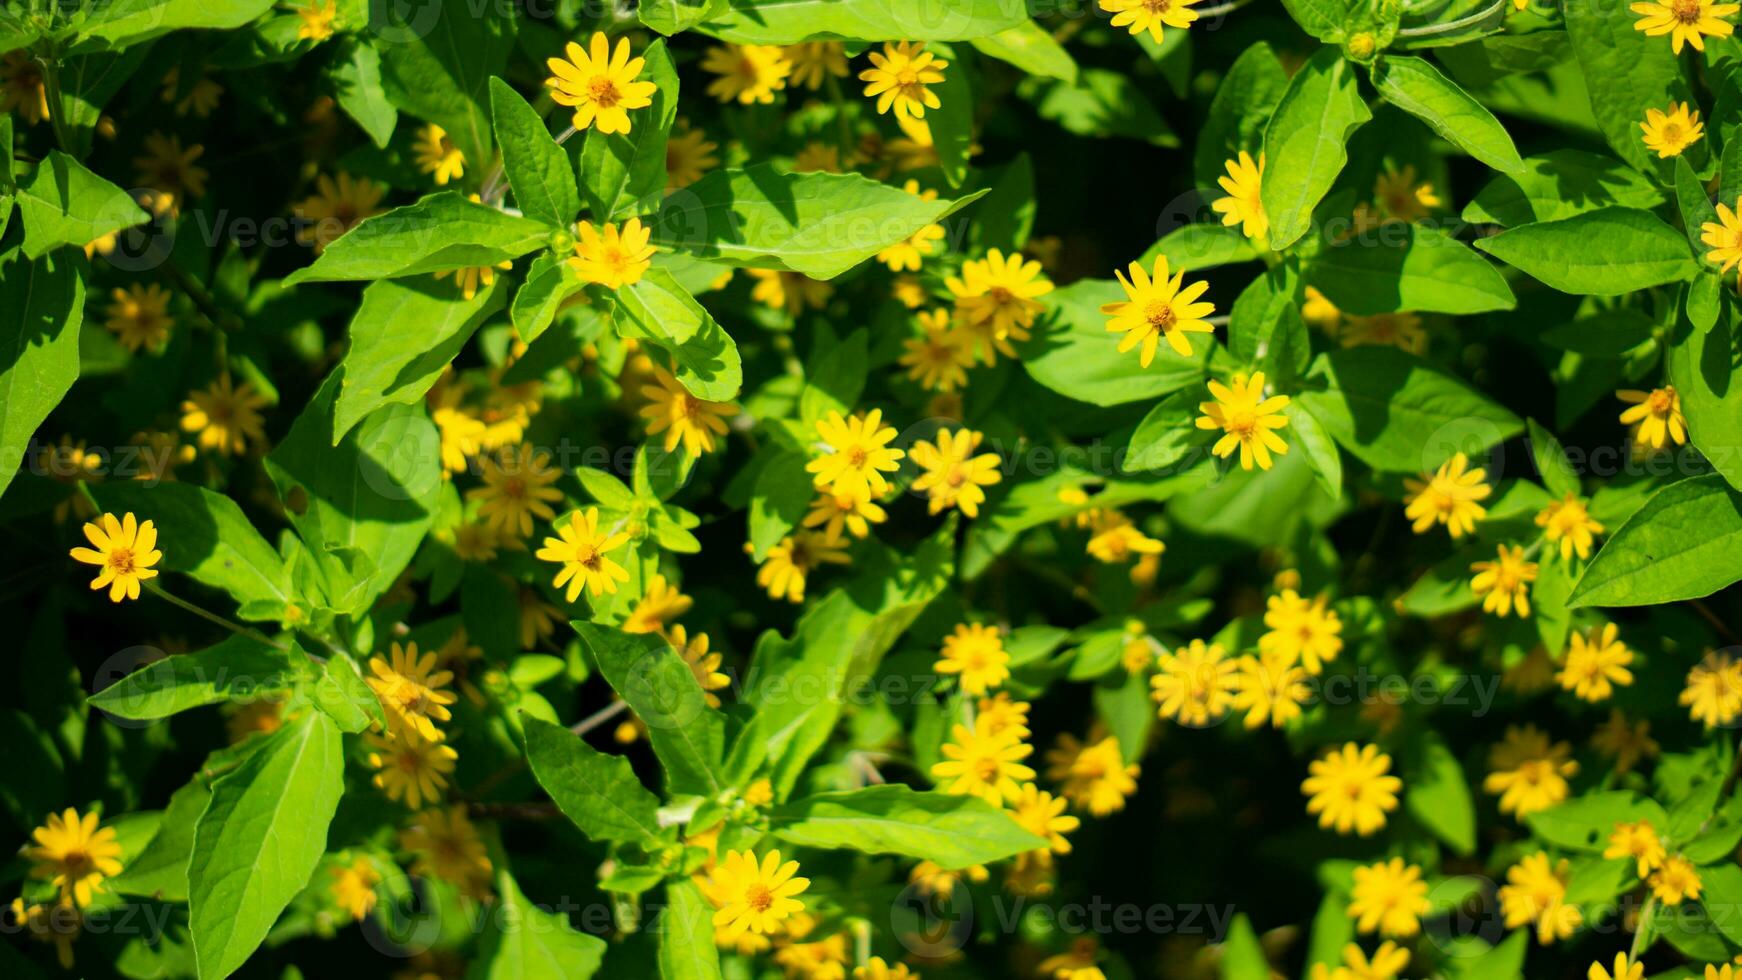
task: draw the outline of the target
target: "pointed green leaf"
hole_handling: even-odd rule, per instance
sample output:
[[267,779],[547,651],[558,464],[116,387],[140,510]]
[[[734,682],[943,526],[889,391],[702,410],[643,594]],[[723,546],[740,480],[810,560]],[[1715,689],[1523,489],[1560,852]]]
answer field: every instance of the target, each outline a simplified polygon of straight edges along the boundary
[[566,816],[590,838],[600,842],[635,843],[652,852],[666,837],[658,823],[659,799],[639,782],[626,757],[601,753],[564,727],[530,716],[523,718],[527,757],[535,776]]
[[1355,76],[1339,50],[1325,46],[1293,76],[1266,129],[1263,143],[1266,163],[1260,197],[1269,219],[1271,247],[1283,248],[1299,240],[1310,229],[1312,213],[1347,163],[1346,143],[1353,132],[1372,116],[1358,89]]

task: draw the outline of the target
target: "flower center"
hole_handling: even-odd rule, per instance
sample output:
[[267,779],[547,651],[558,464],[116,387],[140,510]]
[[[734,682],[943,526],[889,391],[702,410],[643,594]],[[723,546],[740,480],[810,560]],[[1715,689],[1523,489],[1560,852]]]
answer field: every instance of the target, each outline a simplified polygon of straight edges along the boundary
[[1661,136],[1664,141],[1669,142],[1679,142],[1682,138],[1682,130],[1679,124],[1672,122],[1668,122],[1662,127]]
[[1255,411],[1250,408],[1242,408],[1225,411],[1225,430],[1244,439],[1251,437],[1256,429],[1258,417]]
[[578,550],[576,559],[579,564],[591,570],[597,571],[600,566],[603,555],[594,547],[589,545]]
[[869,460],[869,454],[864,446],[855,446],[847,450],[847,459],[850,466],[854,469],[865,469]]
[[502,487],[502,494],[506,497],[515,500],[523,499],[525,495],[525,487],[523,481],[517,477],[511,477],[505,481]]
[[999,761],[992,757],[985,757],[977,761],[975,768],[975,772],[980,781],[987,783],[997,782],[1001,768]]
[[1009,305],[1013,299],[1013,295],[1006,287],[1000,286],[995,286],[988,289],[988,294],[995,304],[999,306]]
[[588,85],[588,97],[595,103],[605,108],[615,107],[621,96],[615,84],[609,77],[601,75],[593,77]]
[[1668,414],[1671,407],[1671,396],[1668,389],[1657,389],[1652,392],[1647,403],[1651,413],[1658,415]]
[[1176,317],[1175,311],[1170,302],[1155,300],[1147,304],[1144,311],[1145,318],[1156,330],[1166,331],[1175,325]]
[[1672,0],[1671,11],[1676,20],[1684,24],[1692,25],[1701,20],[1703,12],[1703,4],[1698,0]]
[[110,552],[108,559],[108,565],[120,574],[132,574],[135,570],[135,557],[133,551],[127,548],[116,548]]
[[761,883],[750,885],[745,894],[745,904],[758,913],[767,912],[773,903],[774,899],[771,890]]

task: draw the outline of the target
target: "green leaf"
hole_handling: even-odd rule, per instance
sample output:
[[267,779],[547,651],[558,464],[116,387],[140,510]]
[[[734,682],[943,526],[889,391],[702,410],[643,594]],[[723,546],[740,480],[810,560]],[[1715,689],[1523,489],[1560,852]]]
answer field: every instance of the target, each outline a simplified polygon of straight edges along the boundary
[[416,203],[370,217],[328,245],[314,263],[284,278],[285,286],[308,282],[380,279],[467,268],[494,266],[544,246],[552,231],[545,224],[467,200],[462,194],[450,191],[429,195]]
[[527,898],[507,870],[498,871],[495,885],[501,903],[488,920],[474,967],[467,975],[478,980],[587,980],[597,973],[607,949],[604,939],[573,929],[564,911],[543,909]]
[[1509,286],[1494,265],[1464,244],[1438,230],[1425,226],[1389,224],[1381,232],[1326,244],[1305,266],[1304,278],[1347,314],[1363,315],[1407,311],[1465,314],[1512,309],[1517,303]]
[[569,230],[580,209],[580,196],[576,186],[575,172],[567,155],[547,130],[545,122],[521,96],[500,78],[492,77],[489,83],[495,137],[502,150],[504,171],[520,210],[526,215],[556,229]]
[[800,423],[808,431],[831,411],[849,415],[864,391],[868,370],[868,331],[860,328],[819,354],[813,353],[813,364],[807,366],[805,386],[800,397]]
[[653,220],[653,243],[733,266],[784,269],[819,279],[831,279],[924,227],[939,222],[984,195],[984,190],[956,199],[924,200],[900,189],[858,176],[816,172],[800,174],[784,173],[765,163],[743,169],[717,170],[667,197]]
[[0,494],[10,483],[34,433],[70,388],[79,375],[79,334],[84,308],[84,284],[74,265],[83,256],[70,253],[27,260],[18,252],[0,256],[0,310],[7,311],[0,319]]
[[654,83],[657,87],[649,106],[628,112],[631,125],[630,133],[605,135],[594,127],[587,132],[580,163],[586,202],[595,219],[608,219],[654,211],[661,204],[667,180],[666,147],[678,106],[679,82],[676,67],[662,40],[656,40],[642,52],[646,62],[638,80]]
[[1283,385],[1289,384],[1308,367],[1311,356],[1311,341],[1299,311],[1300,278],[1292,264],[1278,264],[1254,280],[1237,297],[1229,313],[1228,340],[1230,353],[1238,360],[1264,371],[1268,377]]
[[173,793],[163,814],[163,821],[158,832],[131,862],[125,864],[122,874],[107,883],[119,894],[151,897],[168,902],[188,902],[188,866],[199,818],[208,805],[213,793],[206,778],[197,777]]
[[235,769],[214,782],[211,800],[197,824],[188,869],[190,928],[200,977],[222,978],[236,971],[261,943],[279,915],[308,882],[325,849],[328,829],[343,791],[344,762],[339,731],[326,715],[311,711],[262,741]]
[[565,260],[550,253],[545,253],[536,257],[529,267],[521,287],[515,292],[510,310],[510,319],[518,336],[529,345],[542,336],[562,309],[564,302],[585,286]]
[[1127,473],[1168,469],[1206,448],[1212,436],[1196,426],[1197,406],[1204,396],[1195,389],[1182,389],[1160,399],[1142,419],[1129,440],[1128,451],[1120,465]]
[[[1247,915],[1241,912],[1234,919],[1226,938],[1221,945],[1221,975],[1224,980],[1270,980],[1272,973],[1263,949]],[[1305,0],[1290,0],[1295,4],[1301,4]]]
[[1532,419],[1528,419],[1527,426],[1529,443],[1535,465],[1550,494],[1558,498],[1571,494],[1578,494],[1581,488],[1578,474],[1568,459],[1561,444],[1554,434]]
[[145,222],[150,217],[127,192],[95,174],[67,155],[55,149],[17,184],[16,203],[24,225],[23,252],[33,259],[61,246],[82,246],[104,235]]
[[1441,737],[1430,731],[1412,743],[1406,760],[1405,771],[1409,773],[1411,790],[1405,797],[1405,807],[1412,817],[1459,855],[1474,854],[1476,843],[1476,812],[1462,766]]
[[748,516],[752,560],[761,561],[768,551],[801,522],[816,492],[812,485],[812,479],[806,468],[809,457],[799,452],[781,452],[768,462],[758,474]]
[[791,44],[812,40],[881,41],[949,41],[982,38],[1015,27],[1028,20],[1027,7],[995,0],[953,0],[949,4],[917,5],[899,0],[729,0],[724,9],[708,16],[699,29],[722,40],[746,44]]
[[1606,358],[1620,357],[1652,340],[1655,321],[1642,311],[1628,308],[1615,308],[1598,312],[1546,330],[1539,336],[1544,342],[1562,350]]
[[500,278],[467,300],[453,279],[420,278],[376,281],[366,288],[350,326],[350,343],[342,363],[342,385],[334,408],[333,437],[335,444],[368,414],[389,405],[418,405],[482,322],[502,307],[506,290]]
[[1362,346],[1320,354],[1307,379],[1324,385],[1299,392],[1297,400],[1351,454],[1379,470],[1412,473],[1432,471],[1459,450],[1472,455],[1521,432],[1523,424],[1515,415],[1454,377],[1393,347]]
[[245,701],[286,691],[304,672],[286,653],[247,636],[233,635],[200,652],[168,656],[131,673],[86,699],[91,705],[117,717],[132,720],[155,720],[195,708],[228,701]]
[[1156,256],[1167,255],[1171,274],[1189,270],[1195,272],[1223,265],[1257,260],[1260,254],[1256,245],[1236,228],[1217,224],[1197,223],[1182,226],[1171,231],[1149,248],[1137,261],[1148,271],[1152,271]]
[[1036,107],[1041,117],[1057,123],[1068,132],[1084,137],[1125,137],[1164,147],[1177,147],[1181,142],[1139,86],[1121,73],[1101,68],[1084,68],[1074,84],[1054,82],[1045,87]]
[[373,44],[357,38],[345,38],[340,42],[339,53],[326,67],[326,76],[338,104],[379,149],[387,147],[398,121],[398,110],[386,97],[383,86],[380,53]]
[[676,878],[667,882],[665,907],[653,924],[659,936],[658,963],[660,980],[720,980],[722,973],[712,925],[713,906],[706,901],[692,880]]
[[1482,188],[1461,213],[1465,221],[1510,226],[1556,220],[1613,205],[1650,210],[1663,202],[1663,193],[1652,180],[1610,156],[1576,149],[1561,149],[1524,159],[1521,173],[1497,175]]
[[1649,212],[1612,206],[1553,221],[1522,225],[1476,241],[1477,247],[1562,292],[1584,295],[1619,295],[1652,286],[1685,280],[1698,271],[1682,235]]
[[1206,335],[1188,335],[1194,345],[1194,357],[1185,359],[1163,345],[1148,368],[1142,367],[1136,350],[1121,354],[1117,349],[1119,335],[1106,331],[1107,316],[1099,310],[1102,304],[1127,299],[1118,283],[1105,280],[1083,280],[1041,298],[1051,312],[1036,325],[1032,338],[1018,349],[1023,367],[1035,381],[1065,396],[1098,405],[1113,405],[1159,397],[1202,382],[1214,344],[1205,340]]
[[1600,853],[1608,847],[1608,840],[1618,823],[1648,820],[1658,829],[1668,828],[1668,817],[1662,807],[1644,795],[1633,791],[1616,790],[1585,794],[1551,808],[1528,815],[1524,820],[1541,840],[1563,849],[1589,853]]
[[670,357],[677,380],[694,396],[709,401],[728,401],[735,398],[742,385],[742,366],[734,341],[714,319],[665,269],[653,268],[635,283],[610,293],[615,302],[617,328],[621,334],[651,343]]
[[434,0],[419,7],[399,10],[383,5],[371,5],[370,31],[376,35],[388,98],[403,111],[439,125],[463,155],[468,176],[475,181],[489,167],[494,155],[488,89],[489,78],[504,74],[509,53],[515,43],[509,13],[497,5],[478,6],[471,0]]
[[709,17],[724,11],[726,7],[726,0],[646,0],[637,4],[636,15],[644,25],[666,36],[670,36],[689,29]]
[[979,252],[995,247],[1007,252],[1018,251],[1026,245],[1032,230],[1036,207],[1034,168],[1030,154],[1023,152],[1005,166],[983,171],[987,192],[969,225],[968,242],[970,251]]
[[940,169],[950,188],[959,188],[964,182],[968,169],[968,158],[974,147],[974,119],[976,106],[968,69],[966,51],[961,56],[941,44],[935,53],[950,62],[951,66],[934,90],[941,103],[940,107],[930,112],[924,120],[929,126]]
[[117,514],[132,512],[141,520],[152,519],[158,531],[162,555],[159,570],[183,573],[208,586],[224,590],[240,605],[254,602],[290,604],[289,574],[277,550],[255,529],[233,498],[189,483],[173,482],[114,481],[92,484],[90,490],[102,508]]
[[1194,148],[1193,175],[1199,187],[1212,188],[1225,173],[1225,164],[1244,150],[1256,157],[1262,147],[1264,129],[1288,85],[1288,76],[1269,43],[1259,42],[1246,49],[1233,63],[1219,85],[1211,102],[1205,122]]
[[265,459],[265,468],[286,505],[286,515],[308,548],[308,556],[322,577],[328,607],[343,614],[361,611],[387,589],[410,561],[431,524],[442,483],[438,434],[420,406],[389,405],[370,414],[340,439],[333,438],[335,404],[344,373],[342,367],[329,376],[278,445]]
[[347,652],[336,651],[323,664],[318,665],[319,677],[306,693],[316,708],[328,715],[343,732],[356,735],[370,728],[386,730],[389,722],[380,700],[364,679],[357,664]]
[[639,781],[625,756],[603,754],[562,726],[528,716],[523,718],[527,757],[535,777],[567,817],[593,841],[635,843],[651,853],[669,838],[659,825],[659,799]]
[[1078,66],[1067,50],[1051,34],[1033,21],[1026,20],[1019,24],[994,34],[973,38],[971,43],[981,53],[1006,62],[1020,69],[1028,75],[1056,78],[1075,85],[1078,77]]
[[1624,5],[1588,0],[1568,0],[1562,6],[1568,40],[1580,66],[1592,113],[1609,144],[1626,163],[1647,174],[1657,173],[1658,164],[1641,139],[1639,126],[1645,107],[1664,107],[1672,100],[1693,101],[1677,57],[1668,44],[1641,44],[1641,34],[1634,28],[1639,18]]
[[1348,64],[1336,48],[1321,48],[1292,78],[1265,131],[1263,143],[1266,165],[1260,196],[1270,222],[1271,247],[1281,249],[1299,240],[1310,229],[1312,212],[1331,187],[1347,161],[1346,143],[1355,130],[1372,117]]
[[1679,326],[1666,357],[1667,376],[1679,396],[1687,427],[1689,440],[1733,486],[1742,490],[1742,365],[1731,335],[1733,327],[1700,332],[1689,325]]
[[106,42],[109,48],[122,48],[178,29],[197,28],[220,30],[238,28],[257,18],[272,7],[272,0],[112,0],[105,5],[93,5],[94,10],[78,31],[82,38]]
[[1340,453],[1335,442],[1319,421],[1308,412],[1291,405],[1287,410],[1294,441],[1300,448],[1306,461],[1310,464],[1320,484],[1334,500],[1342,497],[1343,471]]
[[1496,118],[1472,96],[1442,74],[1429,62],[1415,57],[1388,54],[1373,70],[1374,85],[1383,98],[1426,123],[1433,131],[1493,169],[1510,174],[1520,174],[1526,169],[1511,138]]
[[1717,473],[1676,482],[1657,492],[1610,537],[1584,571],[1567,603],[1568,607],[1649,605],[1703,597],[1742,579],[1742,496]]
[[769,812],[770,832],[781,840],[804,847],[850,849],[872,854],[893,854],[934,862],[948,870],[996,861],[1025,851],[1046,848],[1046,841],[1018,825],[1008,813],[976,797],[916,791],[902,784],[887,784],[855,790],[824,793],[783,804]]
[[657,634],[628,634],[612,628],[575,620],[572,625],[592,654],[605,678],[647,727],[649,740],[663,767],[673,793],[718,794],[725,786],[719,781],[724,738],[724,715],[707,705],[702,689],[684,659],[667,640]]

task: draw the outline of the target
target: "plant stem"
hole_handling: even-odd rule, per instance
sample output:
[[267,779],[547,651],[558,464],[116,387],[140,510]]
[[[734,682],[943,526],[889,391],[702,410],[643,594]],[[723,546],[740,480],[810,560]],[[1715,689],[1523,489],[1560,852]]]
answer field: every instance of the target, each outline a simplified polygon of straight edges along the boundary
[[1435,36],[1452,32],[1484,21],[1501,11],[1510,0],[1497,0],[1492,5],[1473,14],[1446,23],[1413,28],[1404,28],[1397,31],[1395,36],[1399,38],[1414,38]]
[[619,700],[583,719],[570,727],[570,731],[579,736],[584,735],[614,718],[628,708],[627,702]]
[[146,590],[180,608],[238,635],[252,639],[287,653],[289,648],[254,629],[243,626],[166,591],[154,581],[148,581],[141,583]]

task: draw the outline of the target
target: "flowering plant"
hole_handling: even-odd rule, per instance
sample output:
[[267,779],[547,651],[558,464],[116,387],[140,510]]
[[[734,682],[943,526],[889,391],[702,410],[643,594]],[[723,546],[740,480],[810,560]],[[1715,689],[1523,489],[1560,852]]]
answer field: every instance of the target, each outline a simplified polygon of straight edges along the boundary
[[0,523],[14,547],[0,596],[16,636],[0,716],[15,762],[0,779],[0,819],[17,842],[0,961],[11,974],[211,978],[380,969],[415,977],[1224,978],[1741,977],[1742,467],[1742,56],[1733,3],[1502,0],[1098,0],[1091,6],[980,0],[649,0],[621,5],[503,0],[14,0],[0,14]]

